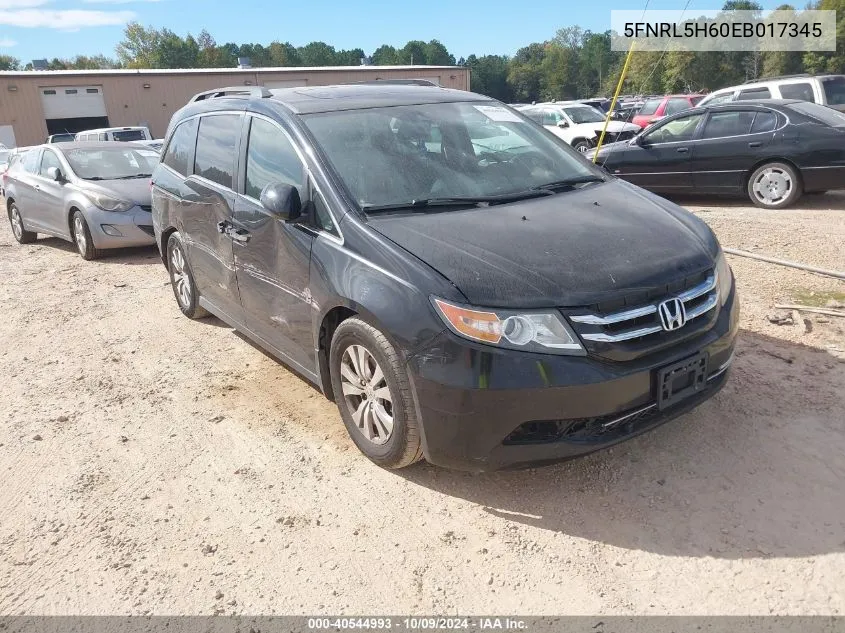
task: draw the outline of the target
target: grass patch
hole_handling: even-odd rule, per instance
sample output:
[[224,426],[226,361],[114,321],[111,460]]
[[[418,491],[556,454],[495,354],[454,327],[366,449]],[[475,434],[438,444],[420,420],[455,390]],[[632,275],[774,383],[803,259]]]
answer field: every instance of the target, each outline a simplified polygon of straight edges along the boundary
[[845,292],[835,291],[816,291],[804,289],[795,289],[792,293],[797,303],[803,304],[808,306],[823,307],[831,300],[841,303],[845,303]]

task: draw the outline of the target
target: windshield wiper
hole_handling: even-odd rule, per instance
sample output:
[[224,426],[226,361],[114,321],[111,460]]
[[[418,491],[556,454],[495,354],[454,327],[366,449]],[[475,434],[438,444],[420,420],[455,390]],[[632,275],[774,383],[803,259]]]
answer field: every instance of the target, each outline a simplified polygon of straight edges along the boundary
[[506,194],[487,196],[461,197],[439,197],[424,199],[418,199],[402,203],[382,205],[364,205],[361,209],[366,213],[389,211],[410,211],[423,210],[434,207],[457,206],[486,206],[534,198],[543,196],[554,195],[554,192],[548,189],[539,187]]
[[555,192],[564,189],[575,189],[577,185],[598,182],[605,182],[605,179],[592,175],[589,175],[578,177],[556,181],[540,185],[531,189],[551,191]]
[[130,175],[113,178],[113,180],[132,179],[142,178],[146,178],[151,177],[151,174],[147,173],[140,173],[138,174]]

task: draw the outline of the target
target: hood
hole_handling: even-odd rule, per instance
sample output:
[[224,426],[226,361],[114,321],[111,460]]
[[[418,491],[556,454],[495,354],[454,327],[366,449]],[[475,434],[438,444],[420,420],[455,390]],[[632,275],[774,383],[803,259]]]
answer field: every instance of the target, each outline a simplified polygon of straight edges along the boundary
[[[577,124],[564,129],[572,134],[582,134],[590,136],[596,136],[600,135],[604,126],[604,122],[597,122],[595,123],[587,123]],[[611,120],[608,124],[607,129],[607,133],[618,133],[624,131],[640,132],[641,128],[634,124]]]
[[625,182],[615,179],[574,191],[514,203],[463,210],[368,217],[369,226],[427,263],[456,285],[470,303],[477,306],[523,308],[582,306],[604,301],[636,289],[650,289],[712,267],[718,244],[706,224],[681,208]]
[[151,206],[151,200],[150,177],[124,180],[85,181],[84,188],[91,190],[99,190],[109,195],[133,202],[139,205]]

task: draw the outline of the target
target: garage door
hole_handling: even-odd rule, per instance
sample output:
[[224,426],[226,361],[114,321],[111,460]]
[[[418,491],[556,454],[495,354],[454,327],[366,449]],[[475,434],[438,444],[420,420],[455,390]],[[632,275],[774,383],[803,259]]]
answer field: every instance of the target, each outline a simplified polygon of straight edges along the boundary
[[297,79],[293,80],[288,80],[268,81],[264,83],[264,87],[271,89],[280,89],[287,88],[302,87],[306,86],[306,80],[302,79]]
[[49,86],[40,88],[41,99],[45,119],[57,119],[103,117],[107,116],[102,86]]

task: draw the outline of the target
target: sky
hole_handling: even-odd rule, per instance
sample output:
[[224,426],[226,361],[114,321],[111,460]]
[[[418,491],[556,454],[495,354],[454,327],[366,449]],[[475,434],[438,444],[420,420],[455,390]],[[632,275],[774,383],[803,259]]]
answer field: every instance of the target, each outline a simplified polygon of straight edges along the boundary
[[[511,54],[528,43],[551,39],[559,28],[576,24],[586,30],[603,31],[609,28],[611,9],[645,9],[646,0],[533,0],[526,4],[509,0],[394,0],[390,3],[373,0],[87,0],[0,0],[0,54],[12,55],[25,63],[33,59],[102,54],[113,58],[127,21],[136,20],[147,26],[166,27],[182,35],[207,29],[220,45],[227,42],[269,44],[272,40],[289,41],[297,47],[319,39],[340,49],[361,48],[368,54],[384,43],[400,47],[410,40],[439,40],[458,58],[472,54]],[[648,9],[682,9],[686,1],[672,0],[648,0]],[[724,2],[709,0],[690,0],[689,10],[719,9]],[[784,0],[761,0],[764,9],[773,9]]]

